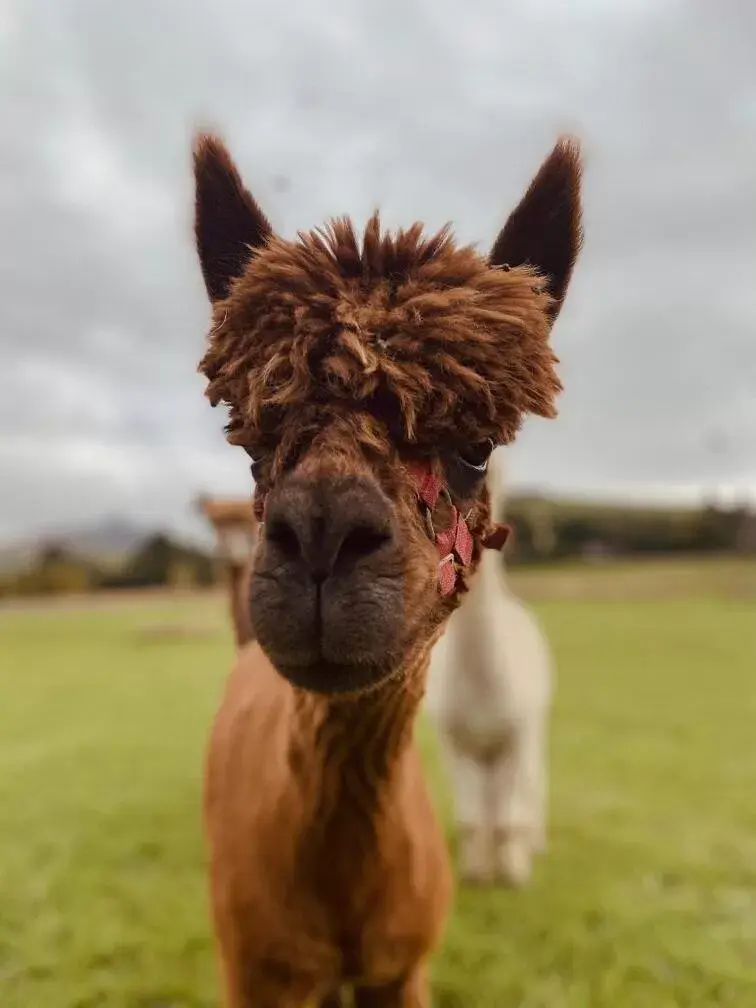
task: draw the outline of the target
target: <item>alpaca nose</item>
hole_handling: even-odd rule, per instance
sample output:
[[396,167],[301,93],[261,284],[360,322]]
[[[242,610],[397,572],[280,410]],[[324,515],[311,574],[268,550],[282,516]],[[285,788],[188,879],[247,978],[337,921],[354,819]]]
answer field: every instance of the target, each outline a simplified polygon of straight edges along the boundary
[[305,480],[294,476],[289,478],[269,501],[265,522],[265,537],[268,544],[286,560],[302,566],[313,581],[321,583],[331,577],[349,573],[390,545],[395,538],[392,506],[374,480],[360,477],[323,478],[315,480]]

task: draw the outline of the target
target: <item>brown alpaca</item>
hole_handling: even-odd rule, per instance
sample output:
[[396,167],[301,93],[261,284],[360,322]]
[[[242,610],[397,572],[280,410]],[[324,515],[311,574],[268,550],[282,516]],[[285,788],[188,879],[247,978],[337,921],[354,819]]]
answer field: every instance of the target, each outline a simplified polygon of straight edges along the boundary
[[229,407],[228,439],[251,456],[260,534],[253,558],[249,603],[256,641],[241,649],[212,731],[206,781],[206,822],[210,845],[212,906],[231,1008],[294,1008],[341,1005],[341,988],[352,986],[356,1008],[428,1005],[427,961],[442,932],[451,886],[449,862],[412,738],[431,648],[466,589],[492,530],[484,472],[492,446],[511,441],[527,412],[551,417],[559,385],[548,340],[580,245],[579,156],[573,143],[560,140],[495,242],[490,258],[455,245],[447,230],[426,239],[419,224],[392,236],[382,232],[376,215],[360,241],[346,218],[289,242],[275,235],[219,140],[203,135],[195,146],[197,246],[214,317],[202,363],[211,402]]
[[197,501],[197,507],[214,528],[218,552],[226,564],[232,622],[236,645],[240,646],[254,639],[248,604],[251,557],[257,537],[258,522],[255,518],[251,500],[240,499],[209,498],[202,495]]

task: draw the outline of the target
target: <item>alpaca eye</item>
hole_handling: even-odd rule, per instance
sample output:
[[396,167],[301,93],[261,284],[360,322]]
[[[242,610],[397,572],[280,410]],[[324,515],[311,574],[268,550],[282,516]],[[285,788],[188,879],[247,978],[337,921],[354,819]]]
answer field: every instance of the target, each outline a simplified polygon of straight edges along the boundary
[[458,460],[465,466],[483,474],[487,469],[490,457],[493,450],[493,443],[490,439],[486,439],[485,441],[469,446],[457,453]]

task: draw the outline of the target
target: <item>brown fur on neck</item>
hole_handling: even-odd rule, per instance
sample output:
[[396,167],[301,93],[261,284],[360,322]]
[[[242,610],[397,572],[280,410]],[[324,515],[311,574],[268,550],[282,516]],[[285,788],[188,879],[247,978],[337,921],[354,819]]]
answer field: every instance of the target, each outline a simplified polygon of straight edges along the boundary
[[[247,919],[244,940],[254,946],[255,956],[292,970],[291,990],[297,989],[297,975],[332,977],[335,985],[346,977],[390,978],[397,968],[388,951],[396,942],[398,961],[424,957],[440,935],[451,886],[446,855],[412,735],[427,670],[428,652],[418,653],[395,679],[366,694],[331,698],[295,690],[277,674],[255,642],[242,649],[213,729],[206,782],[206,822],[214,852],[213,869],[216,920],[223,929],[238,912],[226,902],[232,893],[235,908],[254,904],[255,913]],[[372,932],[389,921],[394,932],[391,941]],[[425,901],[422,915],[406,896],[408,889]],[[394,908],[389,918],[374,913],[383,900]],[[224,965],[233,972],[244,959],[242,952]],[[262,857],[266,866],[264,878],[256,869]],[[233,883],[224,877],[226,869],[235,873]]]

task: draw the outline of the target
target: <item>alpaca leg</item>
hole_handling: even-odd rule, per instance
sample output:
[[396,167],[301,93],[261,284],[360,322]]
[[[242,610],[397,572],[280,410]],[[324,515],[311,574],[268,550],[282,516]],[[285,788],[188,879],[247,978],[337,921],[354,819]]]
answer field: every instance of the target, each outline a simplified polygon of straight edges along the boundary
[[393,983],[376,988],[357,987],[354,992],[354,1008],[430,1008],[431,1002],[426,966],[420,966],[408,975]]
[[494,828],[494,846],[497,877],[513,885],[519,886],[528,883],[531,874],[533,854],[545,845],[545,806],[546,776],[544,744],[545,734],[541,721],[534,719],[516,730],[506,751],[490,770],[489,785],[490,806]]
[[486,782],[487,773],[485,767],[468,754],[460,750],[447,738],[443,738],[442,746],[451,781],[454,806],[454,813],[459,845],[459,872],[462,879],[468,882],[483,882],[489,879],[492,871],[491,842],[487,805]]
[[494,874],[497,880],[513,886],[523,886],[529,881],[532,865],[532,845],[528,823],[528,808],[521,784],[518,762],[520,758],[519,745],[515,743],[489,768],[489,796],[493,833]]
[[529,789],[531,814],[531,826],[533,849],[537,852],[544,852],[547,845],[548,785],[548,723],[544,714],[531,731],[524,758]]

